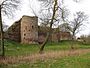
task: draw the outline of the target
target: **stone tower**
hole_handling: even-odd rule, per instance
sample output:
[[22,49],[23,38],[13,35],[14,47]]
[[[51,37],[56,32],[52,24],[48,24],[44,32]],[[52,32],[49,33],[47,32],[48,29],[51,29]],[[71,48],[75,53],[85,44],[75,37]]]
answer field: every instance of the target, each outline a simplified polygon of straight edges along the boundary
[[32,16],[23,16],[21,22],[21,43],[30,44],[36,44],[38,41],[38,18],[34,16],[30,17]]

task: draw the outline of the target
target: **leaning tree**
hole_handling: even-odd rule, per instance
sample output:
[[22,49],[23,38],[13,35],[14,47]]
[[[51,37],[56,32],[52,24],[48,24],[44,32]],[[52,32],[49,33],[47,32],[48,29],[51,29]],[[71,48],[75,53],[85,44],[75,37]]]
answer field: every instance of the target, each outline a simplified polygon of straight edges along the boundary
[[[52,32],[52,27],[59,24],[61,21],[65,21],[68,15],[68,11],[64,5],[64,1],[62,0],[38,0],[43,2],[43,4],[41,5],[44,5],[44,9],[43,6],[40,7],[42,8],[40,14],[41,12],[42,17],[41,15],[40,21],[41,19],[44,23],[42,24],[48,25],[49,23],[49,29],[47,33],[47,35],[44,42],[41,44],[40,51],[42,54],[42,50],[43,51],[45,46],[48,41],[49,37]],[[43,11],[44,11],[44,12],[43,13]],[[47,12],[48,12],[48,13],[47,14]],[[66,15],[67,15],[67,16],[66,17]]]
[[[49,29],[47,33],[47,35],[44,42],[41,44],[40,49],[40,53],[42,53],[42,51],[43,51],[45,46],[48,41],[48,39],[50,35],[50,34],[52,31],[52,27],[55,22],[60,22],[61,18],[63,22],[64,21],[67,19],[64,19],[68,16],[64,16],[68,14],[65,12],[67,12],[65,8],[64,9],[64,5],[62,8],[62,5],[64,2],[64,0],[39,0],[37,1],[41,2],[41,6],[40,10],[41,8],[40,14],[37,14],[35,10],[33,10],[32,6],[31,8],[33,12],[38,18],[44,22],[43,24],[48,25],[49,23]],[[74,0],[73,1],[77,2],[80,0]],[[41,17],[37,15],[40,15],[41,13]],[[30,0],[31,2],[34,0]],[[61,3],[62,1],[62,4]],[[43,8],[43,6],[44,6],[44,7]],[[44,12],[43,13],[43,11],[44,11]],[[48,12],[47,13],[47,11],[48,11]],[[66,14],[65,15],[65,13],[66,13]]]

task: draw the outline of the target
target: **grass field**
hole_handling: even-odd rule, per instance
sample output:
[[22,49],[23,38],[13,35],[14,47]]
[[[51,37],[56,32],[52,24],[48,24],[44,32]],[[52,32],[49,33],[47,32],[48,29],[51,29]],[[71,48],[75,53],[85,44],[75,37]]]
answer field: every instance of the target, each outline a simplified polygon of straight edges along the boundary
[[72,42],[70,41],[62,41],[59,43],[48,43],[45,47],[45,51],[44,51],[45,53],[41,55],[37,52],[39,52],[39,45],[34,45],[22,44],[11,41],[5,41],[5,45],[6,57],[5,59],[0,59],[0,68],[90,68],[90,45],[83,44],[80,42],[73,42],[75,49],[76,50],[71,50],[71,46]]

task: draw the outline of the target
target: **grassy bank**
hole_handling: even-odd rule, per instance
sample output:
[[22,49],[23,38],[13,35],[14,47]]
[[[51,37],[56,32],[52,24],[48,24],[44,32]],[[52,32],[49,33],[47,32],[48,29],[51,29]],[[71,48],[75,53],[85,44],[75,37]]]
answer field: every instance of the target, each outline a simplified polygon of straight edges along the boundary
[[[39,51],[39,49],[40,45],[36,45],[30,44],[32,45],[27,44],[23,44],[17,43],[13,41],[7,41],[6,40],[5,45],[6,56],[13,56],[24,55],[29,54],[38,53]],[[72,43],[71,45],[72,42],[70,41],[62,41],[58,43],[53,42],[49,43],[47,43],[45,47],[45,51],[55,51],[66,50],[70,50],[71,48]],[[76,50],[77,49],[86,49],[90,48],[90,45],[86,45],[81,43],[82,42],[75,42],[73,43]]]
[[[6,60],[4,60],[0,59],[0,61],[4,61],[2,62],[4,63],[0,62],[0,68],[90,68],[90,45],[83,44],[80,42],[73,42],[75,49],[76,50],[72,51],[71,50],[70,51],[71,47],[72,42],[70,41],[62,41],[58,43],[52,42],[51,44],[50,42],[46,44],[45,49],[45,54],[41,55],[38,53],[39,49],[39,45],[34,45],[22,44],[11,41],[5,41],[5,48]],[[12,58],[13,57],[15,58]],[[9,61],[6,61],[7,60]]]

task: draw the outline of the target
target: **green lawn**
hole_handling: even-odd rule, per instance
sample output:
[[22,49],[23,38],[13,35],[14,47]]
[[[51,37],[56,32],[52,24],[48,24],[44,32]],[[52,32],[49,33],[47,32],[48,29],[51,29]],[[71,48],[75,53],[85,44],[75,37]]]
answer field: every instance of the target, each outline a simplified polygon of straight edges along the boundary
[[[6,56],[13,56],[22,55],[29,54],[38,53],[39,51],[39,46],[41,45],[34,45],[22,44],[11,41],[6,41],[5,44],[5,48],[6,54],[5,52]],[[67,50],[71,49],[71,46],[72,42],[70,41],[62,41],[58,43],[52,43],[54,42],[46,44],[45,49],[45,51],[52,51],[50,50],[54,51],[63,50]],[[90,45],[86,45],[79,42],[75,42],[73,43],[75,48],[78,49],[86,49],[90,48]]]
[[[90,68],[90,53],[87,53],[87,54],[76,56],[78,55],[74,56],[70,56],[59,58],[53,58],[53,59],[51,58],[42,60],[38,60],[34,62],[30,62],[30,61],[26,63],[27,62],[18,63],[10,64],[12,63],[4,64],[0,63],[0,68]],[[22,44],[11,41],[5,41],[5,46],[6,56],[20,56],[34,54],[38,53],[39,49],[39,45],[34,45]],[[72,42],[70,41],[62,41],[58,43],[50,43],[46,44],[45,48],[45,52],[53,51],[57,51],[70,50]],[[75,42],[73,43],[76,50],[77,49],[90,49],[90,45],[83,44],[80,42]]]
[[20,55],[18,56],[23,55],[30,54],[37,53],[39,49],[38,45],[33,44],[35,45],[23,44],[22,44],[11,41],[7,41],[5,44],[5,48],[6,54],[5,52],[6,56],[16,56]]

